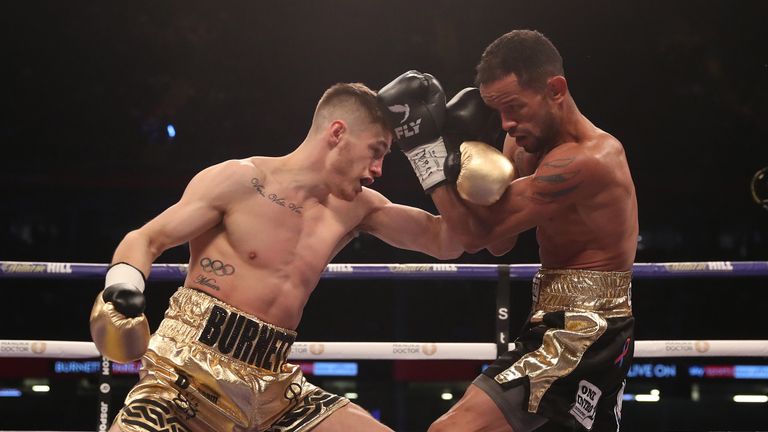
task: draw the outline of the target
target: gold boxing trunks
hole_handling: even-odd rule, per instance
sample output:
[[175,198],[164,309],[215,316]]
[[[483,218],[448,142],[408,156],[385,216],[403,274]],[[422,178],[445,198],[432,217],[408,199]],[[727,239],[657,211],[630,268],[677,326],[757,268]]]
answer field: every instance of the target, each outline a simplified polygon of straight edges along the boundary
[[143,359],[139,383],[128,393],[124,406],[115,419],[122,431],[167,431],[172,432],[195,431],[306,431],[349,402],[346,398],[328,393],[306,381],[299,367],[285,362],[296,333],[264,322],[200,291],[183,287],[174,292],[164,319],[150,341],[149,348]]
[[633,354],[634,343],[631,301],[631,272],[609,272],[569,269],[542,269],[534,276],[532,313],[513,349],[502,355],[473,382],[492,398],[515,431],[533,430],[545,423],[552,422],[573,430],[616,430],[619,423],[624,384]]

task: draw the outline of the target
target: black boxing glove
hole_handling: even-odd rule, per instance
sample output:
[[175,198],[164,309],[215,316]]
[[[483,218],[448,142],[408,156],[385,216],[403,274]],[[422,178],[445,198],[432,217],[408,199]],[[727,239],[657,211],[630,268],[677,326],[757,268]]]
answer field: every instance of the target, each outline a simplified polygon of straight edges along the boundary
[[444,163],[447,152],[441,133],[445,119],[445,94],[440,84],[432,75],[412,70],[401,75],[378,91],[379,100],[389,108],[391,121],[393,125],[393,139],[408,158],[423,188],[427,191],[445,180]]
[[463,141],[478,141],[493,145],[501,132],[501,124],[498,112],[485,104],[478,88],[468,87],[457,93],[447,104],[445,125],[442,134],[448,148],[458,148]]
[[446,106],[446,122],[443,134],[448,152],[445,164],[445,174],[448,181],[455,182],[458,193],[463,199],[479,205],[491,205],[499,199],[514,178],[515,173],[514,166],[499,150],[487,143],[493,143],[501,130],[500,119],[497,112],[485,104],[477,88],[466,88],[453,97]]

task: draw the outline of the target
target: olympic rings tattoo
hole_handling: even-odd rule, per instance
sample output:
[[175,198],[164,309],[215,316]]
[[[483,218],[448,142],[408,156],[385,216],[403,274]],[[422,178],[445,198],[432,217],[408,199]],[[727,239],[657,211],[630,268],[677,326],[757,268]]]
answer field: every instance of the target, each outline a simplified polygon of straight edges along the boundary
[[225,264],[219,260],[212,260],[207,257],[205,257],[200,260],[200,264],[205,272],[209,273],[213,272],[216,276],[227,276],[231,275],[235,273],[235,269],[233,265]]

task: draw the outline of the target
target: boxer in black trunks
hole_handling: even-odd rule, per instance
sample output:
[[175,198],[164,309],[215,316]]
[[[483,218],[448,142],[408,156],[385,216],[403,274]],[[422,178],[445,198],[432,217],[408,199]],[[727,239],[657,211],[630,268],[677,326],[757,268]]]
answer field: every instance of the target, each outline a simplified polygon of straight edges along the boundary
[[[501,356],[469,387],[461,400],[430,426],[430,432],[455,431],[532,431],[547,423],[547,429],[616,431],[619,427],[622,393],[634,345],[630,290],[632,265],[635,257],[638,229],[636,194],[623,148],[617,139],[596,127],[579,111],[568,89],[559,53],[547,38],[535,31],[519,30],[503,35],[487,47],[476,70],[478,89],[462,91],[444,108],[432,102],[443,92],[435,77],[411,70],[380,91],[380,97],[390,106],[398,106],[417,95],[422,95],[421,111],[410,101],[410,112],[420,112],[419,126],[439,120],[425,130],[438,132],[397,136],[397,143],[406,154],[422,184],[443,217],[468,251],[486,248],[495,255],[502,255],[513,247],[519,233],[536,227],[542,268],[534,279],[532,313],[513,350]],[[478,140],[483,124],[495,114],[500,116],[500,125],[507,134],[502,153],[469,140]]]

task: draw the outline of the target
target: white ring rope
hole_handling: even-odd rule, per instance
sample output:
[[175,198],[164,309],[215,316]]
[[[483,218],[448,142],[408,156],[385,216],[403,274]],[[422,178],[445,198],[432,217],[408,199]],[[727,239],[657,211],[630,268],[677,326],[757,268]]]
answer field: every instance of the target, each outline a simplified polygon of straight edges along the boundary
[[[496,358],[496,345],[492,343],[440,343],[418,342],[295,342],[289,355],[290,360],[366,359],[371,360],[492,360]],[[653,357],[768,357],[768,340],[652,340],[650,341],[636,341],[634,358]],[[93,342],[25,340],[0,340],[0,357],[76,359],[100,357]]]

